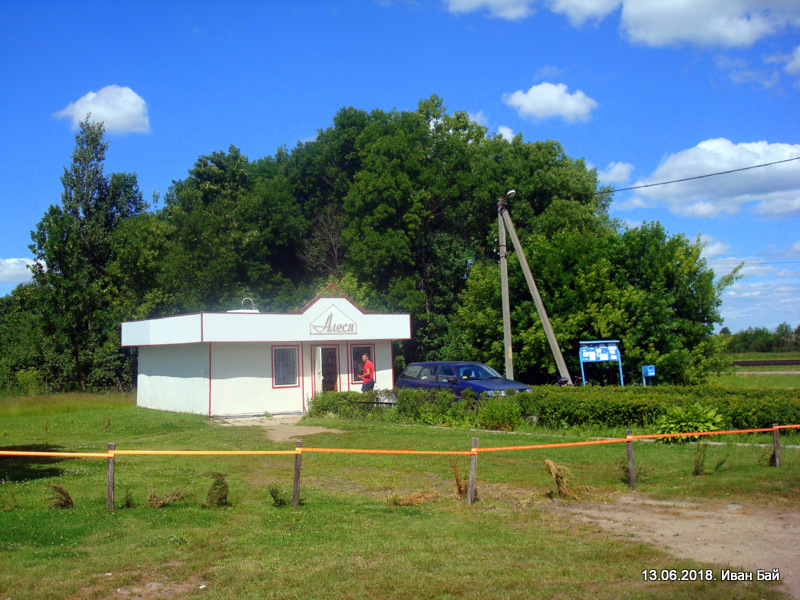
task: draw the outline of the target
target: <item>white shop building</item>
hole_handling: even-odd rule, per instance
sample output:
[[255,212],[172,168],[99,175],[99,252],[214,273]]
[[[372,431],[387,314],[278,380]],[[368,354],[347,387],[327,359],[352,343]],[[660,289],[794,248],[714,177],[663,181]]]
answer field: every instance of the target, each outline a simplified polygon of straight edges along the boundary
[[254,309],[215,313],[191,314],[122,323],[122,346],[138,348],[137,405],[148,408],[208,415],[231,415],[297,413],[306,411],[313,396],[324,391],[361,391],[362,355],[366,353],[376,367],[376,389],[391,389],[394,383],[392,340],[410,339],[410,316],[405,314],[373,314],[365,311],[343,294],[333,297],[338,288],[330,287],[299,311],[285,314],[261,313]]

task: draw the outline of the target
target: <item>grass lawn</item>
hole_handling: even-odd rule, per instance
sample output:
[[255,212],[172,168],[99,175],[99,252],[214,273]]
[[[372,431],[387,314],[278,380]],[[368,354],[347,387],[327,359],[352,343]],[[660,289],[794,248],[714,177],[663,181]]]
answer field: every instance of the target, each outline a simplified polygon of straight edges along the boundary
[[[625,454],[624,444],[479,454],[477,503],[470,508],[456,494],[454,467],[466,478],[469,457],[459,457],[454,466],[448,457],[304,453],[300,508],[275,507],[270,490],[291,494],[293,456],[241,457],[119,456],[116,461],[116,511],[107,512],[105,459],[0,459],[0,598],[26,599],[163,598],[342,598],[346,599],[555,598],[784,598],[772,584],[727,582],[643,582],[642,569],[721,568],[674,558],[657,547],[601,533],[592,527],[576,524],[560,511],[553,480],[543,467],[546,458],[569,467],[587,498],[599,500],[626,489],[618,463]],[[291,449],[294,443],[271,444],[260,427],[227,427],[203,417],[138,409],[131,396],[71,396],[0,400],[0,448],[61,449],[65,451],[104,451],[111,441],[120,449]],[[636,457],[642,471],[636,492],[659,498],[702,498],[734,502],[800,507],[800,452],[785,447],[781,470],[759,465],[759,447],[710,446],[706,460],[709,475],[693,477],[695,446],[636,443]],[[304,447],[442,450],[468,450],[473,436],[479,437],[481,447],[522,445],[579,440],[620,432],[531,430],[510,434],[332,419],[312,422],[346,431],[342,434],[324,433],[304,438]],[[227,475],[230,507],[204,508],[213,470]],[[48,508],[53,483],[63,486],[75,501],[74,509]],[[159,509],[146,502],[149,493],[163,494],[179,490],[189,496]],[[399,505],[415,494],[429,494],[421,505]],[[745,440],[768,443],[770,436],[748,436]]]
[[[761,389],[800,389],[800,374],[746,374],[726,373],[728,374],[712,375],[709,378],[709,384],[713,386],[737,389],[748,389],[752,390]],[[795,366],[795,371],[800,371],[800,366]]]

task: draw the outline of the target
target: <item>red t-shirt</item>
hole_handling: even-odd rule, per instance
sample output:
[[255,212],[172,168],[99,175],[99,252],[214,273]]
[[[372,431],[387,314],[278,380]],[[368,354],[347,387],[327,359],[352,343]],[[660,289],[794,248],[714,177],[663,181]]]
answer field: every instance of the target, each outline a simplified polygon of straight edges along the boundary
[[362,382],[368,381],[374,378],[375,371],[373,363],[368,359],[364,365],[362,377]]

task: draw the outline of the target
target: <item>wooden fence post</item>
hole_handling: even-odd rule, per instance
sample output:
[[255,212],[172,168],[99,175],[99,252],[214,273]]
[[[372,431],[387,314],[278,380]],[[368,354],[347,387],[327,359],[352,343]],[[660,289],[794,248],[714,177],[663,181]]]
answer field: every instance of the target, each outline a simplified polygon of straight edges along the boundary
[[774,455],[774,467],[781,467],[781,459],[780,434],[780,429],[778,429],[779,423],[773,423],[773,433]]
[[[468,494],[467,501],[468,505],[474,504],[476,485],[477,457],[477,452],[472,452],[470,460],[469,478],[468,489]],[[479,442],[478,437],[472,437],[472,451],[477,450]]]
[[631,490],[634,490],[636,486],[636,476],[634,454],[633,441],[630,437],[632,434],[632,430],[628,429],[626,431],[626,435],[629,439],[626,444],[627,448],[628,472],[629,486]]
[[302,454],[301,450],[303,442],[301,441],[296,441],[296,448],[297,451],[295,455],[294,471],[293,490],[292,507],[295,509],[299,507],[300,499],[300,486],[301,468]]
[[[107,459],[107,509],[114,512],[115,502],[115,455],[111,454]],[[115,443],[108,443],[108,452],[115,450]]]

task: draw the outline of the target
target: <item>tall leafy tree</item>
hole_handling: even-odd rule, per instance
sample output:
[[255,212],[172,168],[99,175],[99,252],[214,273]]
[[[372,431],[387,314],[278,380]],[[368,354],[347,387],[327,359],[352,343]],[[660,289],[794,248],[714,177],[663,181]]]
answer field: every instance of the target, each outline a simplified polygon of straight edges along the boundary
[[[543,212],[532,231],[521,234],[523,247],[563,353],[573,374],[579,369],[578,352],[580,340],[620,339],[625,369],[635,372],[644,364],[655,364],[660,380],[676,383],[699,383],[717,365],[713,326],[721,321],[719,310],[722,289],[733,281],[735,274],[714,280],[714,274],[701,256],[702,244],[678,235],[669,236],[659,223],[647,223],[637,228],[620,229],[611,221],[593,218],[591,206],[555,201]],[[444,351],[484,361],[502,369],[499,268],[492,262],[484,262],[471,269],[467,286],[460,299]],[[555,376],[555,364],[515,254],[509,258],[515,374],[524,381],[546,383]]]
[[44,328],[56,349],[72,358],[74,384],[85,392],[87,386],[87,376],[91,370],[97,350],[102,347],[118,325],[108,310],[107,279],[106,268],[113,258],[111,236],[124,220],[145,210],[146,205],[139,190],[135,174],[114,173],[109,177],[104,174],[104,163],[108,144],[104,139],[103,123],[91,123],[88,116],[80,125],[70,167],[64,169],[61,179],[63,187],[60,205],[52,205],[31,235],[33,243],[30,247],[36,260],[32,268],[35,282],[39,291]]
[[244,296],[255,297],[262,307],[281,308],[292,298],[304,272],[297,255],[308,225],[299,211],[290,185],[278,160],[263,160],[252,163],[234,145],[226,152],[216,152],[199,158],[186,179],[174,182],[166,197],[166,205],[159,216],[171,226],[172,252],[164,258],[163,265],[171,295],[178,299],[183,310],[229,309]]

